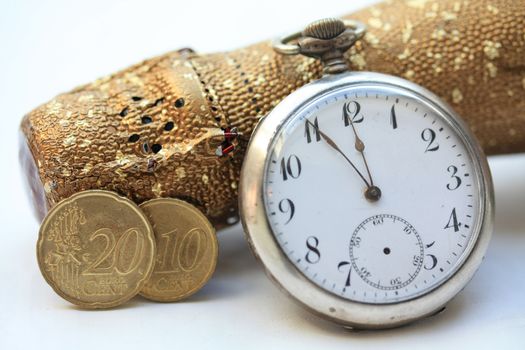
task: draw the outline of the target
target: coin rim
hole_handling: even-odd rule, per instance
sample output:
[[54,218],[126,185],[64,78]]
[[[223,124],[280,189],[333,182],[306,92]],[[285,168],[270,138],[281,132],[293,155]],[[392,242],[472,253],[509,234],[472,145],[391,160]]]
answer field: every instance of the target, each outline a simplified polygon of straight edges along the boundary
[[[98,309],[111,308],[122,304],[128,301],[137,295],[151,275],[153,271],[156,254],[156,242],[152,226],[146,216],[135,203],[127,198],[110,191],[102,190],[87,190],[78,192],[56,204],[47,214],[40,226],[37,244],[37,261],[42,275],[46,281],[53,289],[56,293],[64,299],[82,308],[89,309]],[[79,198],[87,196],[97,196],[108,197],[115,200],[119,203],[126,205],[136,212],[139,217],[144,223],[147,230],[146,234],[152,248],[152,254],[150,254],[150,260],[147,266],[147,270],[143,276],[132,290],[124,296],[113,301],[105,302],[87,302],[70,296],[61,290],[56,283],[48,274],[41,262],[43,258],[41,254],[42,247],[44,243],[44,229],[49,223],[51,216],[65,206],[73,202]]]
[[[143,297],[149,300],[160,302],[173,302],[185,299],[196,293],[204,287],[214,274],[217,265],[219,245],[215,229],[207,217],[195,206],[183,200],[175,198],[155,198],[139,204],[139,208],[143,210],[153,205],[165,203],[179,205],[197,213],[197,215],[210,230],[212,243],[213,264],[203,280],[201,280],[196,287],[185,293],[176,297],[166,297],[150,294],[144,291],[144,285],[139,293]],[[150,219],[148,214],[144,212],[149,221]],[[155,230],[153,228],[153,232],[156,240]],[[154,268],[153,269],[151,276],[153,276]]]

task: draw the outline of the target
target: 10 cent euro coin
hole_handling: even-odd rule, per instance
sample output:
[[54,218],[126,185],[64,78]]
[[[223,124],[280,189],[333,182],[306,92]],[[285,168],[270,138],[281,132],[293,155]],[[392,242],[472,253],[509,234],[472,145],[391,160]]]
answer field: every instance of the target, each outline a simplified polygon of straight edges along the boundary
[[140,205],[140,206],[152,224],[156,239],[157,253],[154,270],[150,278],[146,283],[140,293],[144,297],[155,301],[168,302],[180,300],[193,294],[203,287],[213,274],[217,262],[218,246],[214,228],[205,216],[196,208],[190,204],[181,200],[166,198],[161,198],[148,201]]

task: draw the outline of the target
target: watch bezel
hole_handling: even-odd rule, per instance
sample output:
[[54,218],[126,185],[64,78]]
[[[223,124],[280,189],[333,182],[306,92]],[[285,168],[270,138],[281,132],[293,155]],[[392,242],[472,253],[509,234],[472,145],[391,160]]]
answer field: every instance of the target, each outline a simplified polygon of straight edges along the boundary
[[[494,198],[492,180],[486,157],[474,136],[460,117],[446,103],[425,88],[398,77],[372,72],[351,72],[338,75],[326,76],[297,90],[286,98],[258,124],[250,140],[241,171],[239,202],[242,222],[246,238],[254,254],[263,265],[268,276],[289,296],[316,314],[340,324],[357,328],[378,328],[395,327],[432,314],[438,311],[466,285],[480,265],[489,244],[494,218]],[[477,238],[463,264],[444,282],[427,293],[410,300],[387,304],[377,304],[363,303],[342,298],[323,289],[305,277],[289,260],[276,241],[267,218],[263,195],[266,159],[275,138],[290,119],[305,106],[322,95],[343,87],[366,84],[397,88],[416,96],[425,104],[438,111],[445,120],[462,139],[473,162],[479,187],[479,210],[480,219],[476,228]]]

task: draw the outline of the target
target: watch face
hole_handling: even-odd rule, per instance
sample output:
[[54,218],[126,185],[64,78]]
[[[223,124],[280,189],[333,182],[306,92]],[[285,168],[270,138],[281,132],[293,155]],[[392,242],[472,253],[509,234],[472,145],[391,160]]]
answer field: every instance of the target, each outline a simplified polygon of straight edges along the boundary
[[462,133],[432,102],[402,88],[378,84],[362,84],[339,88],[316,97],[287,118],[276,134],[269,148],[263,175],[263,198],[267,220],[276,242],[286,257],[307,279],[326,291],[342,298],[363,303],[382,304],[410,300],[429,292],[449,279],[467,259],[480,231],[483,214],[479,166]]

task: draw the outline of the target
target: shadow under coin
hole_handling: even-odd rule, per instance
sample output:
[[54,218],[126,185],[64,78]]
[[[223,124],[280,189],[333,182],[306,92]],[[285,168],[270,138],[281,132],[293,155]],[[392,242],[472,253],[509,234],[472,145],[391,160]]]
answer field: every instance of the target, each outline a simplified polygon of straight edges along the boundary
[[[186,298],[173,303],[195,303],[224,298],[234,298],[244,293],[250,293],[255,286],[254,279],[258,275],[264,273],[251,253],[249,248],[244,239],[241,225],[238,224],[229,228],[222,230],[217,234],[219,242],[219,253],[217,265],[214,273],[212,277],[205,286],[194,294]],[[151,302],[145,298],[138,296],[136,299],[146,302]]]
[[238,224],[227,229],[218,232],[219,248],[219,255],[216,269],[214,274],[206,286],[193,297],[190,299],[198,300],[214,298],[221,298],[225,297],[232,298],[245,293],[250,293],[255,286],[257,278],[259,274],[264,275],[263,269],[259,265],[253,256],[244,238],[241,224]]
[[97,312],[97,311],[120,310],[130,309],[138,307],[142,307],[146,302],[146,299],[141,297],[137,295],[129,300],[119,305],[109,308],[85,308],[69,303],[63,305],[62,309],[80,311]]

